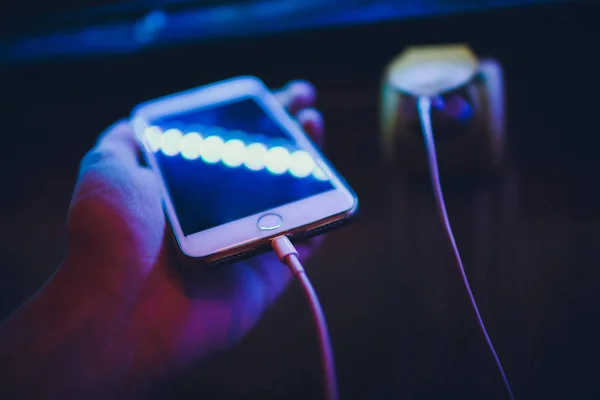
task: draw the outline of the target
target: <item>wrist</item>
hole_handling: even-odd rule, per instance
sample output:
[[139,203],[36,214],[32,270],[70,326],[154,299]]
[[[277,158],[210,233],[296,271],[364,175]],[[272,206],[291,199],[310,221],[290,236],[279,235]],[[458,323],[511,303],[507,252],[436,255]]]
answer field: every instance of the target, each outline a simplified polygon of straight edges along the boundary
[[0,378],[0,387],[20,397],[32,397],[42,394],[63,398],[87,397],[91,394],[103,397],[115,397],[127,393],[127,398],[134,397],[142,392],[145,386],[144,374],[136,369],[135,353],[126,337],[127,310],[110,297],[86,284],[77,278],[67,260],[49,282],[31,299],[0,325],[0,363],[7,367]]

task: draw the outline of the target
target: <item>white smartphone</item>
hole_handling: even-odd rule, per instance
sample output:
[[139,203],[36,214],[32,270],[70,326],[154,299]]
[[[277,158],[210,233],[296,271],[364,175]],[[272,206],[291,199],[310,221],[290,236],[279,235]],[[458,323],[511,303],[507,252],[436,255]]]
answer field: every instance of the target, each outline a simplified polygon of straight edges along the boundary
[[134,131],[150,167],[155,171],[162,187],[164,208],[181,252],[188,257],[200,258],[210,264],[228,263],[268,250],[272,238],[286,234],[293,240],[320,234],[349,220],[357,211],[358,201],[353,191],[325,159],[295,119],[291,117],[264,84],[255,77],[238,77],[143,103],[134,109],[131,120]]

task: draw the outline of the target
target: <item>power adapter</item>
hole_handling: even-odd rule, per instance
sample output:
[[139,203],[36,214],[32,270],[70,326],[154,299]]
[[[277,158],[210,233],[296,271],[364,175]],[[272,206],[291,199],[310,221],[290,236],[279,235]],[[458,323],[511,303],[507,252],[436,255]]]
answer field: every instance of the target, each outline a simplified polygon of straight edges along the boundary
[[495,174],[501,171],[504,155],[505,133],[504,86],[502,69],[499,63],[492,59],[479,59],[466,44],[446,44],[409,47],[392,60],[386,68],[382,79],[380,124],[381,128],[380,145],[384,157],[394,170],[408,176],[428,174],[427,154],[423,142],[416,101],[421,95],[432,98],[431,111],[441,175],[480,174]]

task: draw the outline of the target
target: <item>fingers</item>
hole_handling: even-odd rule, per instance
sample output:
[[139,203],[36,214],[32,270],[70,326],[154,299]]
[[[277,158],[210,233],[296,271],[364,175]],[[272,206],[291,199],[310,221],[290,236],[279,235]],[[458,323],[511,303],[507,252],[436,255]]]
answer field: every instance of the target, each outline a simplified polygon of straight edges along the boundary
[[324,129],[323,118],[320,112],[311,107],[316,103],[316,89],[310,82],[299,80],[289,82],[283,89],[274,92],[275,96],[277,97],[284,107],[286,107],[291,114],[296,116],[305,131],[319,147],[323,147],[324,137]]
[[324,144],[324,125],[323,118],[321,113],[315,109],[311,108],[307,108],[300,111],[296,116],[299,122],[304,130],[311,138],[317,145],[318,147],[322,148]]
[[306,81],[296,80],[289,83],[282,89],[275,91],[275,95],[286,109],[287,108],[290,114],[294,115],[302,109],[313,106],[316,101],[316,89],[312,84]]
[[138,165],[138,146],[131,128],[128,122],[122,121],[116,123],[106,130],[99,138],[96,145],[84,158],[82,162],[82,170],[92,167],[96,167],[104,165],[122,165],[132,167]]
[[249,260],[248,263],[256,277],[258,278],[260,283],[256,286],[262,288],[263,301],[262,306],[263,310],[274,303],[291,282],[293,276],[287,267],[281,263],[274,253],[262,254]]

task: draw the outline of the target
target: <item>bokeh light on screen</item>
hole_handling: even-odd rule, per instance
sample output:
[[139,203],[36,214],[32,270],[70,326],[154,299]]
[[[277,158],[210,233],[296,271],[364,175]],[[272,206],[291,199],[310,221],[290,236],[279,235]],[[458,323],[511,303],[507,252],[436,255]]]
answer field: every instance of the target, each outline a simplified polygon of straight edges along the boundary
[[165,155],[169,156],[173,156],[177,155],[180,151],[181,147],[181,141],[183,136],[182,132],[178,129],[170,129],[165,131],[161,139],[161,150]]
[[226,141],[220,136],[213,134],[205,138],[199,132],[190,132],[185,134],[179,129],[169,129],[163,132],[158,126],[149,126],[144,132],[151,151],[156,152],[160,151],[165,155],[172,157],[179,155],[188,160],[192,161],[200,158],[208,164],[215,164],[220,162],[227,167],[234,168],[242,166],[253,171],[260,171],[264,169],[275,175],[281,175],[287,172],[297,178],[306,178],[310,176],[321,181],[329,180],[328,176],[316,163],[313,157],[307,152],[303,150],[298,150],[291,152],[286,148],[282,146],[267,147],[264,143],[257,142],[246,144],[243,140],[235,138]]
[[291,164],[291,158],[290,154],[286,148],[280,146],[276,146],[268,150],[265,157],[265,163],[267,170],[276,175],[280,175],[287,172]]
[[203,142],[201,149],[201,157],[205,162],[210,164],[214,164],[222,160],[222,156],[224,144],[224,140],[217,136],[208,136]]
[[260,143],[252,143],[247,147],[246,152],[246,157],[244,163],[247,168],[254,171],[259,171],[265,168],[265,160],[266,154],[268,150],[264,144]]
[[291,174],[299,178],[303,178],[308,176],[312,173],[316,166],[314,161],[312,157],[306,151],[300,150],[292,153],[291,156],[291,166],[289,170]]
[[186,134],[181,141],[181,156],[189,160],[194,160],[200,157],[203,143],[203,138],[199,133],[195,132],[191,132]]
[[315,178],[320,180],[323,181],[327,181],[328,179],[327,175],[325,173],[320,167],[316,167],[312,174]]
[[222,162],[226,165],[230,167],[237,167],[243,164],[246,156],[246,148],[245,143],[238,139],[233,139],[226,142],[223,147]]
[[146,129],[145,132],[146,139],[149,145],[149,150],[152,152],[157,152],[161,147],[162,130],[155,126],[151,126]]

